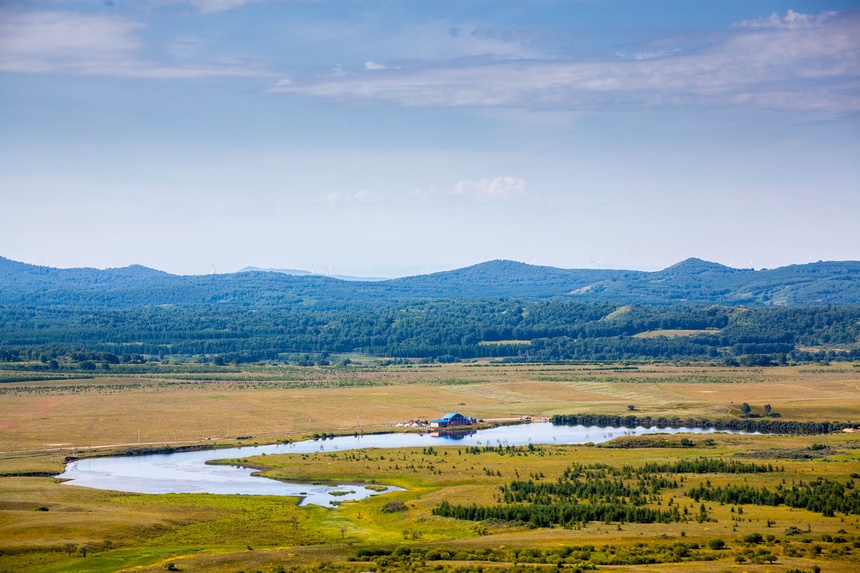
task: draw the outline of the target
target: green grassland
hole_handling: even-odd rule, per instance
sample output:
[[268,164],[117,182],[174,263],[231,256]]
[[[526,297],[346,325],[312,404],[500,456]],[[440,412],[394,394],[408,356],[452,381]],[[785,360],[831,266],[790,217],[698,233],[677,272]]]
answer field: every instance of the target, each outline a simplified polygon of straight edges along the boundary
[[[3,383],[0,410],[0,571],[166,571],[322,571],[495,571],[550,571],[559,570],[754,572],[821,571],[843,573],[860,569],[860,515],[837,512],[831,517],[806,509],[704,502],[707,520],[697,520],[702,505],[686,495],[697,486],[741,484],[768,489],[822,478],[860,489],[860,432],[810,436],[743,435],[623,437],[609,444],[473,450],[460,446],[260,456],[224,462],[250,466],[277,480],[381,483],[406,489],[331,507],[299,507],[297,498],[195,494],[146,495],[96,490],[61,484],[49,475],[60,472],[67,456],[98,455],[151,448],[296,440],[318,432],[343,433],[394,430],[387,425],[409,418],[429,419],[451,410],[489,420],[570,413],[627,414],[631,405],[639,416],[736,417],[744,401],[760,416],[766,403],[785,420],[860,420],[860,369],[850,365],[753,369],[652,365],[499,365],[483,362],[422,368],[234,368],[199,379],[189,375],[156,372],[78,379]],[[518,479],[550,484],[574,464],[640,467],[649,462],[671,462],[699,457],[773,465],[781,471],[750,474],[687,474],[677,488],[659,490],[645,504],[652,509],[686,508],[690,519],[671,523],[590,522],[573,526],[531,527],[527,523],[470,521],[434,515],[439,504],[499,505],[500,487]],[[722,539],[726,547],[709,549],[711,539]],[[762,541],[744,541],[759,533]]]

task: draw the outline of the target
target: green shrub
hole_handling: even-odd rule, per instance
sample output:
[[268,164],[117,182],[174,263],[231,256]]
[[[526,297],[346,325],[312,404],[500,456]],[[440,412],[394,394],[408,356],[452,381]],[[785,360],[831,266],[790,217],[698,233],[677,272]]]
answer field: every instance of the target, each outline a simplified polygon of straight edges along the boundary
[[746,535],[742,538],[743,542],[751,544],[758,544],[763,542],[764,540],[763,536],[759,533],[753,533]]
[[400,501],[388,501],[382,508],[382,513],[390,513],[406,511],[406,506],[404,502]]

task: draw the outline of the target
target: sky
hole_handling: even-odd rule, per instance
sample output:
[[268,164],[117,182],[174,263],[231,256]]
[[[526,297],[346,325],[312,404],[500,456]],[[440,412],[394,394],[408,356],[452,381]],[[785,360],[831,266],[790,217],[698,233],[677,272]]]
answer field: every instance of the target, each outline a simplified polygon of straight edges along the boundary
[[860,260],[860,0],[773,1],[769,0],[486,0],[103,0],[0,0],[0,257],[51,267],[117,267],[140,264],[178,274],[230,273],[249,266],[357,276],[399,276],[442,271],[498,258],[566,268],[662,269],[692,256],[736,267],[771,268],[817,260]]

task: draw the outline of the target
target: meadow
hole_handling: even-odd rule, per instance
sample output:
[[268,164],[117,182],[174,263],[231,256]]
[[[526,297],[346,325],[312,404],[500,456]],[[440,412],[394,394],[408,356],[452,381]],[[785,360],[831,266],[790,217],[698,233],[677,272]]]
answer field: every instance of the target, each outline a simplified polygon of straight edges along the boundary
[[[145,495],[95,490],[62,484],[50,476],[61,472],[66,458],[154,449],[262,443],[303,439],[318,434],[392,431],[395,421],[432,418],[453,410],[491,422],[577,413],[704,418],[738,417],[745,402],[754,416],[763,416],[765,403],[784,420],[860,421],[860,369],[851,363],[754,369],[662,364],[515,365],[484,362],[444,365],[382,365],[358,360],[351,367],[230,366],[203,372],[149,371],[57,380],[7,381],[0,385],[0,571],[314,571],[477,570],[740,571],[856,571],[860,564],[860,515],[850,510],[825,513],[796,507],[695,500],[688,493],[735,484],[775,491],[821,478],[845,488],[846,498],[860,490],[860,432],[809,436],[755,435],[662,436],[623,438],[601,445],[471,449],[455,446],[250,457],[226,462],[250,466],[276,480],[370,482],[402,486],[406,490],[330,507],[298,507],[296,498],[194,494]],[[683,520],[660,523],[623,523],[611,519],[544,526],[522,521],[460,519],[438,515],[440,505],[504,507],[504,489],[519,481],[552,485],[572,467],[604,465],[617,470],[701,458],[774,465],[779,471],[743,474],[718,472],[667,474],[656,470],[650,478],[677,481],[677,486],[658,488],[635,503],[660,512],[677,508]]]

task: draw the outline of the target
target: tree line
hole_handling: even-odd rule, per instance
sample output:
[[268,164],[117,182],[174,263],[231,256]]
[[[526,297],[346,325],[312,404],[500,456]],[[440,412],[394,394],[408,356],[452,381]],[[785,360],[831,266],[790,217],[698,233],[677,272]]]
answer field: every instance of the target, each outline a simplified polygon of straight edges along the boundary
[[[733,365],[764,366],[803,361],[860,360],[860,307],[750,308],[683,306],[662,307],[573,302],[564,300],[536,301],[497,299],[489,300],[436,300],[395,304],[286,305],[282,308],[251,308],[239,306],[153,307],[103,310],[90,308],[0,305],[0,362],[28,361],[45,353],[52,359],[80,362],[75,356],[87,352],[118,356],[138,354],[150,357],[181,356],[221,356],[224,361],[295,360],[295,355],[358,352],[393,358],[416,358],[443,362],[479,358],[501,358],[514,361],[545,361],[703,360]],[[89,357],[84,360],[111,363],[110,359]]]
[[854,425],[850,422],[822,421],[790,421],[777,419],[743,418],[708,419],[700,418],[673,418],[627,415],[572,414],[570,415],[554,415],[551,420],[555,425],[573,425],[635,428],[639,426],[665,428],[711,428],[718,430],[800,435],[826,434],[841,431]]
[[784,505],[820,513],[826,517],[833,517],[835,512],[856,515],[860,514],[860,493],[855,489],[853,481],[841,483],[826,478],[820,477],[811,482],[801,482],[790,486],[778,485],[772,489],[743,485],[728,485],[724,487],[713,486],[708,483],[693,488],[686,494],[697,502],[701,500],[739,505],[750,504],[768,506]]

